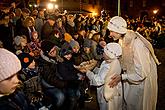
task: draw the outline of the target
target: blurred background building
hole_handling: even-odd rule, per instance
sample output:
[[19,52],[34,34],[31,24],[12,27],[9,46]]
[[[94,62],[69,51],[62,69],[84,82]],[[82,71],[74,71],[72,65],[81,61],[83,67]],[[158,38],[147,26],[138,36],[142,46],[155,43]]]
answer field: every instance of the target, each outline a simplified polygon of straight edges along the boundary
[[0,7],[3,7],[9,5],[9,3],[13,2],[17,2],[19,5],[17,6],[24,7],[28,7],[32,8],[39,7],[47,8],[47,7],[49,3],[53,3],[55,7],[61,10],[62,11],[66,10],[73,13],[79,12],[82,13],[87,13],[94,16],[97,15],[101,15],[101,11],[103,11],[103,10],[108,14],[110,14],[110,16],[113,16],[118,14],[118,2],[120,1],[120,12],[122,16],[124,15],[128,15],[131,17],[135,17],[147,15],[152,16],[162,16],[165,12],[165,0],[4,0],[0,0]]

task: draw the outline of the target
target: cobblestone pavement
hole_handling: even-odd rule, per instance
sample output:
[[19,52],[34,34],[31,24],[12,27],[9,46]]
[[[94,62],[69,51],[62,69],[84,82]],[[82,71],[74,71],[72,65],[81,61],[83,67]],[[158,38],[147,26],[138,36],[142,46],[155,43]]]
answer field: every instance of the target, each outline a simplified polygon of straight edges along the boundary
[[[165,110],[165,48],[163,49],[155,49],[155,54],[156,54],[158,59],[159,59],[162,64],[158,66],[158,97],[157,106],[157,110]],[[85,103],[85,108],[82,110],[99,110],[99,109],[96,99],[96,89],[92,88],[91,93],[91,94],[93,97],[93,98],[92,102],[88,103]]]

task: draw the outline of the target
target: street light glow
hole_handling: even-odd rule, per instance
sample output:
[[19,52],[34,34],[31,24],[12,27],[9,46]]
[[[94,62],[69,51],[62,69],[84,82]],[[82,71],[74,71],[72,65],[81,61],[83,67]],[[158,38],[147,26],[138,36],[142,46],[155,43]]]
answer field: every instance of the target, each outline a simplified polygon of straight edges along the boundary
[[96,12],[92,12],[92,16],[96,16],[98,14]]
[[56,0],[50,0],[50,2],[56,2]]
[[37,7],[36,3],[35,5],[34,3],[34,7]]
[[54,5],[55,9],[59,8],[58,7],[58,5]]
[[55,6],[51,3],[50,2],[47,6],[47,9],[52,10],[54,7]]
[[159,10],[157,9],[156,9],[152,11],[154,12],[152,13],[157,14]]
[[32,7],[31,3],[30,5],[29,3],[29,7]]

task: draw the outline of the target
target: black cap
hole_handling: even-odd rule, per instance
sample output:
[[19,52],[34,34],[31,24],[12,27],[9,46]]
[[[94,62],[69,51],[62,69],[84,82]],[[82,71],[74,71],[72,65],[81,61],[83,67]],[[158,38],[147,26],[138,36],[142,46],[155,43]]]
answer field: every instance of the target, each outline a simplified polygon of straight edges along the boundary
[[56,44],[48,40],[45,40],[41,42],[41,50],[45,53],[43,54],[48,54],[50,51],[55,45]]

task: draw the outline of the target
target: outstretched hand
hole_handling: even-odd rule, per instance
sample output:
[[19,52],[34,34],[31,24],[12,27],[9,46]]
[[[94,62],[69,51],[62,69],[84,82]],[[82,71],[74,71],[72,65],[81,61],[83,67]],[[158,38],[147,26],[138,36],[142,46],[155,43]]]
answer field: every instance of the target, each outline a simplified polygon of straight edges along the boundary
[[111,80],[109,83],[110,88],[112,88],[116,86],[121,80],[121,75],[119,74],[114,74],[114,76],[112,76],[110,80]]
[[83,68],[79,70],[80,72],[85,73],[87,72],[87,69],[85,68]]

